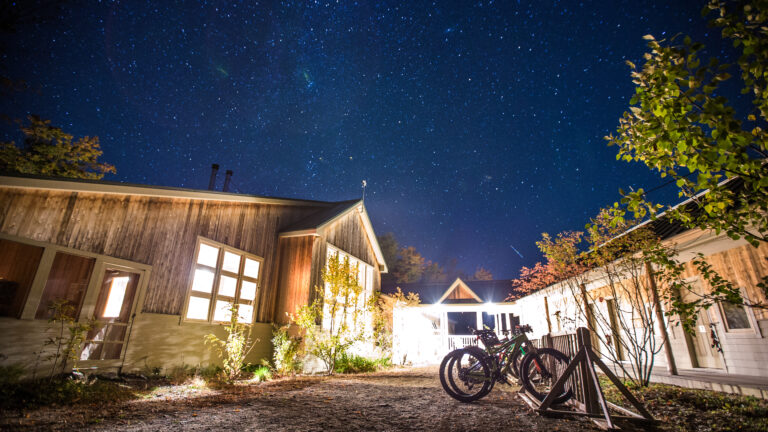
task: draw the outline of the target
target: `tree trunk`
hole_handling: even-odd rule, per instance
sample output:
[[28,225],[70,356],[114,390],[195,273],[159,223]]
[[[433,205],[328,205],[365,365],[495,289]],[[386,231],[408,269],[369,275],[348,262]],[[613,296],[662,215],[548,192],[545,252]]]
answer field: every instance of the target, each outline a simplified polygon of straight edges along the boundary
[[650,262],[646,261],[645,264],[647,274],[649,281],[649,286],[651,291],[654,308],[657,318],[662,336],[662,342],[664,345],[665,353],[667,361],[667,369],[670,375],[677,375],[678,373],[676,366],[665,323],[657,286],[652,266]]

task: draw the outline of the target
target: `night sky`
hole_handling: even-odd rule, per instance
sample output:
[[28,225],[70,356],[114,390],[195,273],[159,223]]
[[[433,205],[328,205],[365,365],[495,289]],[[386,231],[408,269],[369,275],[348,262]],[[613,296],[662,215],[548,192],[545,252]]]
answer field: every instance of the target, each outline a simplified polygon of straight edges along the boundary
[[[531,265],[540,258],[535,243],[541,233],[583,228],[589,217],[618,198],[618,188],[656,187],[664,182],[644,167],[615,161],[616,149],[607,146],[602,136],[614,131],[633,91],[626,60],[640,64],[646,46],[641,36],[651,33],[660,38],[682,32],[721,51],[718,31],[710,29],[700,14],[701,3],[692,1],[532,2],[492,1],[419,2],[411,1],[266,2],[68,2],[48,20],[26,23],[17,34],[2,34],[2,74],[29,82],[31,90],[3,96],[0,112],[17,118],[36,113],[76,136],[99,135],[106,160],[118,169],[104,180],[206,189],[212,163],[220,163],[219,189],[226,169],[234,170],[233,190],[240,193],[337,201],[360,197],[362,180],[367,180],[366,202],[376,233],[394,232],[401,244],[415,246],[425,257],[443,263],[454,256],[468,273],[483,264],[498,278],[515,277],[522,265]],[[652,198],[672,200],[675,190],[661,189]],[[5,124],[3,134],[18,141],[18,133]]]

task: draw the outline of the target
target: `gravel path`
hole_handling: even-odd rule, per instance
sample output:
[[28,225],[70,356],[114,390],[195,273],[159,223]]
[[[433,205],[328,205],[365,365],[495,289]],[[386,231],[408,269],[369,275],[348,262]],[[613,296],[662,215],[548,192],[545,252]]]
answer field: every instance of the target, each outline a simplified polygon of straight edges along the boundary
[[27,413],[14,428],[29,430],[60,430],[147,431],[170,430],[200,431],[217,430],[282,431],[387,431],[410,430],[453,431],[563,431],[576,432],[598,430],[587,419],[561,419],[543,418],[532,412],[508,386],[497,386],[489,396],[472,404],[464,404],[454,400],[444,393],[439,383],[436,368],[412,368],[359,375],[326,377],[305,377],[276,380],[268,383],[245,386],[235,391],[231,389],[224,391],[207,390],[174,398],[166,395],[102,407],[94,412],[79,413],[71,408],[49,408]]

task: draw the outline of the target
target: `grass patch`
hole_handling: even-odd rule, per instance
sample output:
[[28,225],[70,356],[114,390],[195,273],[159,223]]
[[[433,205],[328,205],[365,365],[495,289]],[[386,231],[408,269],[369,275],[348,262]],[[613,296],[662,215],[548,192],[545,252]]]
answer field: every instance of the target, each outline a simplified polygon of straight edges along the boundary
[[[666,384],[652,384],[645,388],[633,386],[629,383],[624,383],[633,393],[659,421],[659,429],[670,431],[768,431],[768,401],[750,396],[733,395],[707,390],[690,389]],[[600,376],[601,384],[607,400],[621,406],[631,408],[613,384],[606,377]]]
[[334,371],[341,374],[374,372],[380,368],[382,368],[391,366],[391,361],[389,357],[387,357],[376,359],[372,359],[356,355],[344,353],[337,361]]

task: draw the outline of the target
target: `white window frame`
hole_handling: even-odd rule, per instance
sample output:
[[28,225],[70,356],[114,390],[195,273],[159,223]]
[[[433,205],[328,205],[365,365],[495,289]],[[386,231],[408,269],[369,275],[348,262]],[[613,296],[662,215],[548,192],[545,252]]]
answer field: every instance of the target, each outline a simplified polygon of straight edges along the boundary
[[[139,278],[131,309],[131,315],[141,313],[141,308],[143,304],[152,267],[148,265],[53,244],[5,234],[0,234],[1,239],[43,248],[43,252],[31,285],[23,305],[19,320],[37,320],[35,317],[57,253],[62,253],[95,259],[94,266],[90,275],[86,291],[83,295],[82,305],[78,312],[78,322],[86,322],[95,316],[98,297],[104,276],[107,268],[116,268],[138,274]],[[77,361],[79,366],[97,365],[104,368],[109,364],[119,364],[124,358],[128,343],[124,343],[118,359],[91,360]],[[1,317],[0,320],[17,319],[12,317]]]
[[[207,323],[214,324],[230,322],[227,320],[215,320],[216,303],[220,300],[235,304],[246,304],[252,306],[252,311],[249,324],[253,324],[256,310],[256,304],[261,284],[261,280],[264,269],[264,259],[256,255],[198,235],[192,263],[185,299],[185,304],[182,314],[182,322],[188,322]],[[192,290],[196,270],[202,266],[214,270],[213,283],[210,294]],[[209,300],[207,319],[187,318],[190,301],[192,297],[203,298]],[[197,263],[199,252],[203,244],[219,249],[215,268]],[[228,276],[236,279],[235,297],[218,294],[221,276]],[[223,269],[223,260],[225,252],[241,256],[239,269],[237,273],[229,271]],[[253,300],[244,300],[240,298],[243,281],[256,283],[256,292]],[[255,278],[244,275],[246,258],[259,262],[258,276]]]
[[[717,302],[716,314],[720,320],[720,323],[727,337],[746,337],[750,338],[755,337],[762,337],[758,323],[752,308],[741,304],[741,306],[745,312],[750,327],[741,329],[731,329],[728,324],[725,312],[722,306],[722,302]],[[744,289],[740,287],[739,290],[742,297],[746,302],[750,299]]]

